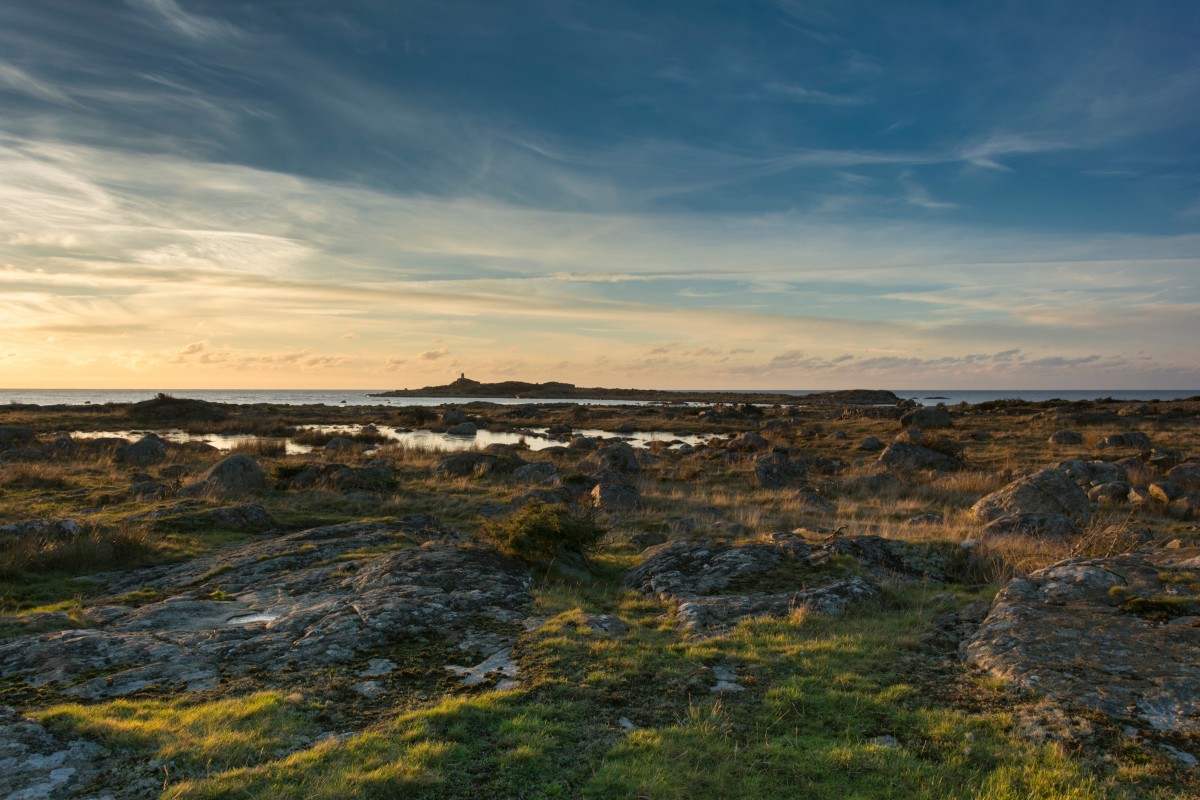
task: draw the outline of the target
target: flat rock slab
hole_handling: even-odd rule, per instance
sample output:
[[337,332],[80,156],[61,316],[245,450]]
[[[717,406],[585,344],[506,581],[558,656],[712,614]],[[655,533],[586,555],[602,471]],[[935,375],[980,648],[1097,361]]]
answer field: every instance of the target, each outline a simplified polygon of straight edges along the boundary
[[745,619],[786,616],[798,611],[823,615],[835,615],[854,605],[878,598],[882,592],[879,585],[861,578],[855,577],[831,583],[827,585],[799,591],[775,594],[755,594],[715,596],[692,598],[680,603],[676,612],[686,628],[691,629],[724,627]]
[[73,797],[94,778],[97,772],[96,765],[105,754],[102,747],[97,743],[85,740],[64,741],[49,732],[37,722],[23,717],[7,707],[0,707],[0,793],[5,800],[34,800],[38,798],[56,798]]
[[965,658],[995,676],[1046,696],[1067,707],[1095,709],[1123,723],[1175,734],[1200,735],[1200,618],[1193,616],[1198,601],[1195,577],[1200,567],[1200,548],[1131,553],[1111,558],[1071,559],[1009,583],[997,597],[977,633],[962,647]]
[[485,545],[448,538],[430,517],[412,517],[395,524],[348,524],[318,528],[251,544],[175,567],[131,573],[113,581],[113,593],[152,588],[168,595],[164,600],[137,607],[112,605],[89,610],[95,627],[19,638],[0,645],[0,673],[19,676],[31,686],[54,685],[70,695],[88,698],[117,697],[151,687],[196,691],[216,687],[224,677],[259,670],[339,664],[394,642],[421,635],[450,635],[480,621],[519,624],[528,608],[528,568]]

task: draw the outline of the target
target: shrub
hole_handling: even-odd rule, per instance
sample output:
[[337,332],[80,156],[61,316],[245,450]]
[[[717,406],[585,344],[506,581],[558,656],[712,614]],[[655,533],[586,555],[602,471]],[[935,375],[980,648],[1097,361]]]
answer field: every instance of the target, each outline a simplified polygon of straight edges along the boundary
[[581,513],[560,505],[534,501],[502,518],[484,521],[481,531],[504,552],[531,563],[549,564],[562,553],[582,553],[596,545],[605,531],[597,524],[590,513]]

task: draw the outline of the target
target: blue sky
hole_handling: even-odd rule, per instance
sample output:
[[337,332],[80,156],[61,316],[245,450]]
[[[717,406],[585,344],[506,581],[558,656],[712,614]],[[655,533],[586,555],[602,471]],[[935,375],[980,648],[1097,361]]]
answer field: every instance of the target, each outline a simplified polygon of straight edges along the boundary
[[759,2],[218,2],[214,0],[0,0],[0,348],[6,386],[385,387],[441,382],[464,370],[474,377],[665,387],[1200,388],[1200,124],[1200,5],[1190,2],[859,3]]

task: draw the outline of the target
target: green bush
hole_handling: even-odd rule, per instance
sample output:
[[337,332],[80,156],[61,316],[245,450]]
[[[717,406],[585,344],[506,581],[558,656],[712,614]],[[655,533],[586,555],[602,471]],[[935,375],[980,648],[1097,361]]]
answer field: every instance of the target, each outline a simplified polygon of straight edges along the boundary
[[549,564],[562,553],[582,553],[596,545],[605,531],[595,521],[591,514],[574,511],[564,506],[534,501],[502,518],[484,521],[482,530],[503,552],[531,563]]

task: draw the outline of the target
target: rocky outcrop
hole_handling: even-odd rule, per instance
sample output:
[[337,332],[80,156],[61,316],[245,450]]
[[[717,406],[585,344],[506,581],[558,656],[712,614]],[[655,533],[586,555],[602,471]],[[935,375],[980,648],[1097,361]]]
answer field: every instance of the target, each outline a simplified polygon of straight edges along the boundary
[[1057,445],[1083,445],[1083,436],[1076,431],[1068,430],[1059,430],[1052,434],[1048,439],[1049,443]]
[[880,455],[878,463],[891,469],[902,471],[932,470],[943,471],[955,471],[961,467],[961,462],[953,456],[910,441],[895,440]]
[[251,457],[236,453],[221,460],[204,473],[198,481],[181,490],[180,494],[184,496],[209,497],[230,497],[264,490],[266,486],[266,478],[258,463]]
[[1045,696],[1065,706],[1099,711],[1116,721],[1159,732],[1194,735],[1200,732],[1200,596],[1194,572],[1200,565],[1200,549],[1137,552],[1112,558],[1072,559],[1011,582],[997,596],[981,628],[963,647],[964,658],[991,674]]
[[462,452],[443,459],[432,467],[433,474],[448,477],[481,477],[489,475],[508,475],[527,463],[512,452]]
[[808,468],[803,461],[790,459],[786,453],[775,452],[761,456],[754,463],[755,476],[758,486],[763,489],[774,490],[788,488],[799,488],[807,485],[808,479]]
[[[648,549],[645,560],[625,574],[624,585],[647,595],[673,599],[679,604],[677,614],[686,627],[727,625],[748,617],[787,615],[800,607],[812,613],[837,613],[850,604],[878,597],[880,590],[877,581],[916,578],[939,581],[946,580],[954,562],[963,557],[957,545],[929,546],[868,536],[834,539],[816,547],[797,534],[775,533],[748,544],[733,546],[700,541],[679,540]],[[750,577],[780,591],[764,591],[741,594],[725,593]],[[835,556],[852,558],[872,579],[847,574]]]
[[117,462],[140,466],[148,466],[163,462],[167,456],[167,450],[165,442],[155,434],[148,434],[137,442],[118,449],[114,456]]
[[1081,532],[1075,520],[1062,514],[1052,513],[1019,512],[1001,515],[986,525],[980,533],[980,539],[986,540],[998,536],[1024,536],[1038,538],[1063,539],[1078,536]]
[[906,428],[914,427],[924,430],[942,429],[952,427],[953,421],[949,412],[942,404],[934,407],[921,407],[904,413],[900,418],[901,426]]
[[1150,450],[1151,442],[1145,433],[1134,431],[1107,435],[1101,438],[1097,444],[1097,449],[1120,448],[1126,448],[1142,450]]
[[486,626],[518,622],[529,604],[527,568],[486,545],[459,541],[430,517],[417,515],[393,524],[347,524],[314,529],[259,542],[179,566],[127,573],[108,587],[116,595],[135,590],[153,590],[166,595],[164,600],[137,607],[114,605],[89,608],[94,627],[20,638],[0,644],[0,672],[34,686],[53,685],[68,695],[86,698],[117,697],[148,688],[193,691],[216,687],[224,678],[256,670],[336,665],[393,642],[420,635],[452,636],[479,621]]
[[989,522],[1007,514],[1060,514],[1084,523],[1091,517],[1087,496],[1064,471],[1057,469],[1044,469],[1012,482],[981,499],[972,506],[971,513],[979,520]]
[[48,731],[38,722],[24,717],[7,707],[0,706],[0,789],[7,793],[2,796],[14,800],[34,800],[38,798],[64,798],[78,796],[97,774],[97,766],[106,751],[99,743],[83,739],[64,740]]
[[880,597],[881,590],[878,584],[857,577],[853,577],[816,588],[776,594],[751,594],[695,598],[682,603],[677,607],[677,615],[685,628],[694,629],[726,626],[745,619],[788,616],[793,613],[812,613],[824,615],[837,615],[849,607]]

